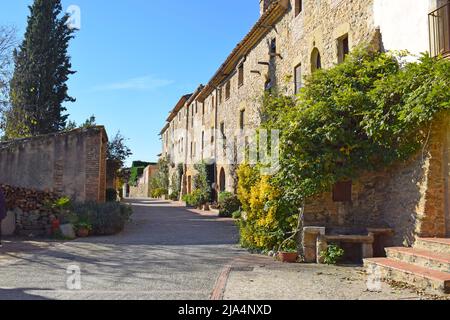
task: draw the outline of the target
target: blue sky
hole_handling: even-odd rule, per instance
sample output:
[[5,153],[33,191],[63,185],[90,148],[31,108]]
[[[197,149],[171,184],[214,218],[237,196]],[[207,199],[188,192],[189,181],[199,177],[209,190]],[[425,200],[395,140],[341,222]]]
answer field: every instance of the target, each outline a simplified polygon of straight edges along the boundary
[[[81,10],[81,29],[71,44],[70,51],[73,67],[77,72],[69,82],[70,93],[78,101],[67,105],[71,120],[82,123],[94,113],[98,124],[105,125],[111,138],[119,130],[129,139],[128,143],[134,154],[130,160],[140,160],[155,161],[161,150],[161,144],[158,135],[169,112],[181,96],[192,91],[201,83],[206,84],[231,51],[249,30],[259,17],[259,0],[129,0],[125,1],[109,0],[63,0],[64,9],[76,4]],[[23,37],[31,0],[2,0],[0,14],[0,24],[16,25],[19,39]]]

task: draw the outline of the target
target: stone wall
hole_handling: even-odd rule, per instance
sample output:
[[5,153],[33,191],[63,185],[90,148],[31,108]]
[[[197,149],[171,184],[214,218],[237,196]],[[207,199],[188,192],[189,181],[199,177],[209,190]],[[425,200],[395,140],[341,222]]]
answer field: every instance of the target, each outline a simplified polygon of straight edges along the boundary
[[9,235],[16,234],[29,237],[43,236],[51,234],[51,224],[55,217],[51,207],[49,205],[59,199],[60,195],[50,192],[46,192],[30,189],[13,187],[6,185],[0,185],[0,190],[5,194],[8,216],[2,226],[3,235]]
[[53,192],[70,197],[77,201],[85,201],[89,200],[103,202],[106,196],[106,158],[107,136],[104,127],[95,127],[87,129],[78,129],[73,131],[5,142],[0,144],[0,183],[31,189]]
[[138,182],[136,186],[130,186],[130,195],[129,193],[130,198],[147,198],[151,197],[151,180],[158,172],[158,168],[157,164],[153,164],[155,165],[150,165],[146,167],[144,171],[142,176],[138,179]]
[[309,226],[326,227],[328,232],[353,233],[362,233],[367,232],[367,228],[392,228],[395,233],[391,244],[399,246],[405,245],[409,246],[413,244],[417,237],[445,237],[447,232],[446,225],[448,221],[449,203],[448,185],[449,167],[449,118],[448,114],[441,114],[431,127],[430,138],[426,147],[408,161],[398,163],[384,170],[364,174],[352,184],[352,202],[334,202],[331,191],[311,200],[307,203],[305,211],[305,224]]

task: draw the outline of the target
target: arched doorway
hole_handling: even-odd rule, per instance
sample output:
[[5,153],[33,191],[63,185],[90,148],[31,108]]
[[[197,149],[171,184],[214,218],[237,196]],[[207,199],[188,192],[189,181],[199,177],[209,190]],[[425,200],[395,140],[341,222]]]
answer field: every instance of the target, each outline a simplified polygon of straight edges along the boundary
[[226,191],[226,181],[225,170],[222,168],[220,172],[219,179],[219,191],[222,192]]
[[314,72],[321,69],[322,67],[321,56],[319,50],[316,48],[314,48],[311,54],[311,71]]
[[187,185],[188,189],[187,187],[188,191],[188,194],[191,194],[192,192],[192,176],[188,176],[188,187]]

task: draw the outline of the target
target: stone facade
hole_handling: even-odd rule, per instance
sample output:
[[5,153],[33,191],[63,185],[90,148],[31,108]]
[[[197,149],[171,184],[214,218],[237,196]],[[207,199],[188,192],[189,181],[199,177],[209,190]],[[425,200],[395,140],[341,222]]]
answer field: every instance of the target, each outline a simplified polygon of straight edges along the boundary
[[148,166],[147,166],[144,171],[142,176],[138,179],[138,182],[136,186],[130,186],[130,192],[129,196],[132,198],[147,198],[151,197],[151,180],[158,172],[158,166],[157,164],[153,164]]
[[[175,107],[162,133],[164,155],[170,155],[174,165],[180,163],[185,165],[183,194],[192,189],[193,164],[203,160],[215,165],[215,191],[234,191],[235,185],[234,166],[229,160],[246,145],[252,141],[252,130],[257,128],[261,121],[261,98],[266,88],[276,87],[288,94],[294,94],[302,84],[304,77],[318,68],[328,68],[342,61],[346,52],[361,44],[367,44],[378,50],[409,50],[413,55],[429,50],[428,14],[442,2],[434,0],[318,0],[303,0],[301,10],[297,6],[301,1],[289,0],[260,0],[261,17],[249,33],[237,46],[206,86],[189,97],[189,101]],[[449,231],[449,211],[447,129],[445,123],[434,124],[429,147],[424,155],[420,154],[411,160],[380,172],[364,174],[358,181],[353,181],[351,202],[334,202],[331,192],[311,200],[307,207],[306,218],[307,225],[335,229],[342,232],[367,233],[367,228],[393,228],[396,232],[391,242],[398,244],[412,244],[416,235],[427,236],[442,236]],[[182,140],[182,147],[175,147]]]
[[79,129],[71,131],[0,143],[0,183],[8,184],[14,186],[52,192],[70,197],[77,201],[95,201],[104,202],[106,197],[106,151],[108,139],[104,127],[96,127],[88,129]]

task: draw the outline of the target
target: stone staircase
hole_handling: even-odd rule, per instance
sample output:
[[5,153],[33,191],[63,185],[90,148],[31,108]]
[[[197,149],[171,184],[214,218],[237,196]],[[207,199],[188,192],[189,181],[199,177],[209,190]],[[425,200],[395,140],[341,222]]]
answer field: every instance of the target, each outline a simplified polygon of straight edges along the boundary
[[409,284],[421,289],[450,294],[450,239],[422,238],[417,240],[413,248],[386,248],[387,258],[373,258],[364,260],[364,264],[368,269],[370,274],[374,274],[374,272],[379,272],[379,276],[384,280],[392,280]]

